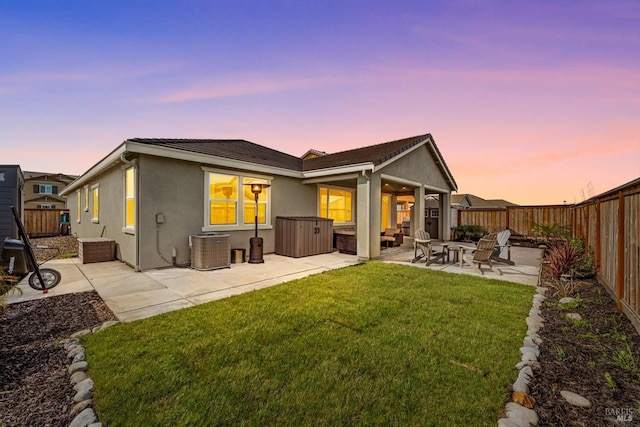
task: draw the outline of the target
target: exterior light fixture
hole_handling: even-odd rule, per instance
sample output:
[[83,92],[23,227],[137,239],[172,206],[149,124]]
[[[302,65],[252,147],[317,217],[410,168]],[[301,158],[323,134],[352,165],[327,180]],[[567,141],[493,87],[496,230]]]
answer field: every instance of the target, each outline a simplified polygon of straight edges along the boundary
[[264,263],[263,254],[263,239],[258,236],[258,202],[259,196],[262,192],[263,189],[270,187],[270,184],[258,182],[250,182],[243,185],[249,186],[251,191],[254,195],[255,199],[255,233],[254,237],[250,238],[250,250],[249,263]]

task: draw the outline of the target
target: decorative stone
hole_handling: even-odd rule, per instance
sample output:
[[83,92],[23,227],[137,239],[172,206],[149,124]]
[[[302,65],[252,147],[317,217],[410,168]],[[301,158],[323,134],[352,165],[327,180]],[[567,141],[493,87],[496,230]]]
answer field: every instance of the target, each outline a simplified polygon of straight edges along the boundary
[[542,287],[538,286],[537,288],[536,286],[536,293],[544,295],[548,290],[548,287]]
[[73,389],[78,392],[80,391],[87,390],[92,390],[94,385],[94,381],[90,378],[88,378],[74,385]]
[[537,363],[537,356],[533,353],[524,353],[522,356],[521,360],[524,362],[531,361],[536,361]]
[[527,393],[515,391],[512,395],[512,401],[526,408],[531,409],[534,407],[536,402],[534,398],[528,394]]
[[580,314],[576,313],[567,313],[566,316],[571,319],[579,321],[580,320],[582,320],[582,318]]
[[535,354],[536,358],[539,356],[539,351],[538,349],[534,347],[529,347],[525,346],[520,348],[520,351],[523,355],[527,353],[531,353]]
[[76,332],[70,336],[73,338],[75,338],[91,334],[91,330],[87,329]]
[[81,412],[85,409],[91,406],[93,402],[93,400],[89,399],[91,400],[85,400],[80,402],[73,406],[70,412],[71,415],[73,416]]
[[68,352],[67,356],[69,359],[73,359],[76,355],[82,352],[83,354],[84,350],[84,347],[79,345],[74,347]]
[[589,408],[592,406],[591,402],[587,399],[579,395],[579,394],[564,390],[560,391],[560,393],[565,400],[572,405],[580,407]]
[[570,297],[564,297],[559,300],[560,305],[561,304],[567,304],[572,303],[575,299],[576,298]]
[[85,427],[97,421],[97,416],[92,408],[86,408],[77,415],[71,422],[68,427]]
[[107,321],[102,324],[102,328],[100,329],[104,329],[118,324],[121,322],[112,320],[111,321]]
[[518,370],[520,370],[526,366],[529,366],[535,369],[539,369],[541,367],[540,366],[539,362],[530,360],[526,360],[528,361],[522,361],[516,364],[515,367]]
[[531,367],[527,366],[520,370],[518,377],[518,379],[522,379],[526,384],[529,384],[531,379],[534,377]]
[[85,357],[84,348],[83,351],[76,354],[73,358],[72,363],[77,363],[83,361],[85,361],[86,358]]
[[79,344],[80,341],[79,338],[70,338],[62,341],[61,342],[65,350],[69,351],[72,346],[75,345]]
[[68,368],[68,372],[70,375],[80,371],[86,371],[88,367],[88,365],[86,361],[80,361],[70,365]]
[[98,422],[90,424],[86,427],[103,427],[102,423]]
[[79,391],[74,395],[73,400],[75,402],[81,402],[83,401],[92,399],[93,396],[91,391],[89,390],[82,390],[80,391]]
[[528,384],[520,378],[519,378],[513,383],[512,388],[514,392],[525,393],[529,393],[529,391]]
[[76,384],[88,378],[86,372],[82,371],[78,371],[71,375],[71,380],[69,381],[73,384]]
[[513,402],[509,402],[505,407],[505,412],[508,418],[514,422],[519,426],[537,425],[539,420],[537,413],[533,410]]

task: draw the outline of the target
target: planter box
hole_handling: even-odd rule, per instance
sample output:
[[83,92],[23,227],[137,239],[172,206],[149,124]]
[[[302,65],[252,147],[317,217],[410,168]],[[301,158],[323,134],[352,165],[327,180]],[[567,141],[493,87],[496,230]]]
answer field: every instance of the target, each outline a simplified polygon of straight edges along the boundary
[[79,259],[83,264],[99,262],[111,261],[115,260],[115,240],[106,238],[79,238],[78,243],[79,247],[78,252]]

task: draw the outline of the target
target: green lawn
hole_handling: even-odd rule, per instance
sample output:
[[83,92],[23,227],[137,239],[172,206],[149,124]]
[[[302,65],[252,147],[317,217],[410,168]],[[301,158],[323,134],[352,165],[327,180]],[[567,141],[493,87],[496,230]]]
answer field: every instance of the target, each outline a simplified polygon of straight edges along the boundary
[[84,339],[91,376],[95,383],[96,406],[100,420],[110,426],[128,425],[193,426],[216,425],[444,425],[495,425],[505,402],[509,385],[516,379],[520,345],[526,331],[525,318],[530,308],[534,288],[512,283],[377,262],[369,262],[207,304],[109,328]]

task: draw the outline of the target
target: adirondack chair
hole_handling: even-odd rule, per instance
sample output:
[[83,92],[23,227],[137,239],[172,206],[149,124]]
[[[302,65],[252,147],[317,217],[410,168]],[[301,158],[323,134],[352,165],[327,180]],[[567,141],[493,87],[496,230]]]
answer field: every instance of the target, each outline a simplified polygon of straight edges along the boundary
[[[472,266],[476,265],[480,273],[484,274],[482,268],[482,264],[487,264],[492,272],[493,270],[491,259],[497,243],[497,233],[492,233],[480,239],[480,240],[475,248],[470,248],[462,246],[460,248],[460,266],[462,269],[465,263]],[[464,253],[471,249],[472,249],[472,253]],[[502,271],[498,270],[499,274],[502,274]]]
[[[432,255],[432,245],[430,235],[427,231],[420,229],[415,231],[414,246],[414,257],[411,262],[414,263],[422,258],[426,258],[427,263]],[[417,254],[419,250],[422,254]]]
[[497,239],[496,246],[493,252],[492,257],[493,261],[501,262],[507,264],[512,265],[516,264],[510,259],[510,248],[509,239],[511,235],[511,231],[507,229],[497,234]]

